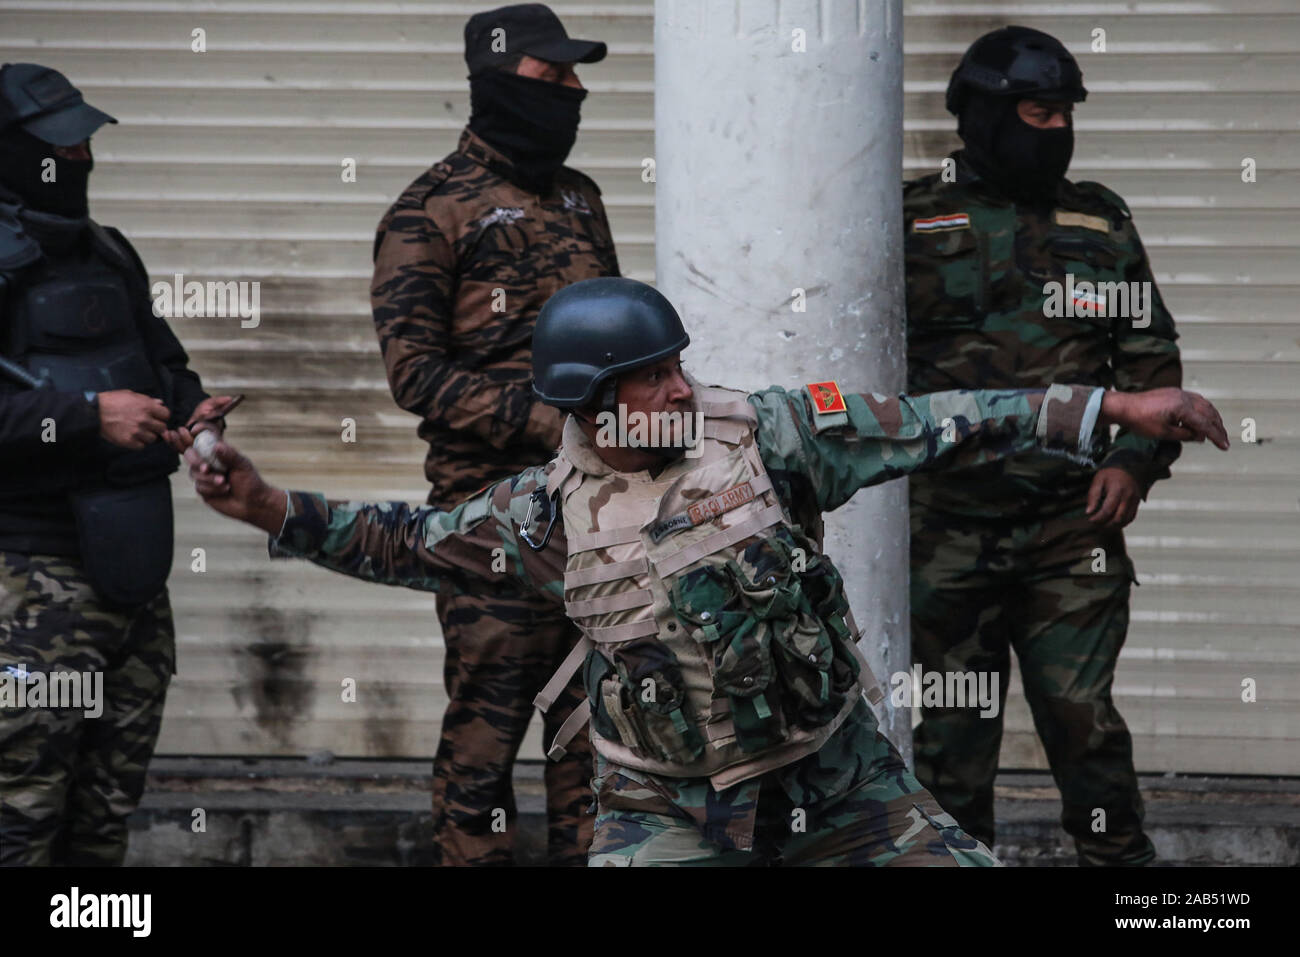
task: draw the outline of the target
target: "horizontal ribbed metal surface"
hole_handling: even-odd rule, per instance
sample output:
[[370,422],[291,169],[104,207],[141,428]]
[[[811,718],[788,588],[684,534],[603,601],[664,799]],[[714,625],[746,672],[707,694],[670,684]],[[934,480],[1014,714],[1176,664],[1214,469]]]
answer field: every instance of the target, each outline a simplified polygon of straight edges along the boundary
[[[1190,447],[1129,532],[1142,583],[1115,689],[1143,770],[1300,774],[1300,491],[1300,321],[1296,321],[1300,131],[1300,9],[1290,0],[1132,3],[906,3],[905,174],[932,169],[956,142],[941,94],[954,63],[975,35],[1012,21],[1060,36],[1080,58],[1091,96],[1078,112],[1074,179],[1098,179],[1127,197],[1167,300],[1180,325],[1187,383],[1217,401],[1230,425],[1254,416],[1263,442],[1222,455]],[[390,201],[413,177],[452,147],[468,111],[460,31],[477,4],[294,0],[230,2],[0,0],[0,57],[55,65],[121,122],[95,137],[94,215],[127,231],[156,278],[261,279],[262,321],[246,330],[234,318],[173,321],[210,390],[249,392],[230,434],[276,483],[357,497],[424,498],[415,419],[395,407],[385,384],[366,303],[373,227]],[[291,754],[326,748],[340,754],[376,756],[431,754],[442,707],[442,648],[431,595],[356,583],[298,563],[269,563],[260,534],[210,514],[178,477],[177,563],[172,582],[180,639],[180,667],[159,746],[163,752]],[[642,158],[653,155],[651,3],[554,4],[572,34],[608,40],[611,56],[579,71],[591,92],[573,161],[602,185],[625,273],[649,280],[653,271],[653,187],[640,181]],[[1022,698],[1010,700],[1004,765],[1044,766]],[[1259,681],[1259,702],[1239,702],[1244,677]],[[1107,30],[1107,54],[1088,53],[1095,27]],[[1258,183],[1241,183],[1241,159],[1258,161]],[[190,53],[191,30],[207,32],[208,53]],[[207,572],[189,571],[194,547],[206,548]],[[345,416],[357,422],[357,443],[339,441]],[[357,160],[358,182],[339,178],[344,157]],[[358,681],[358,702],[342,702],[343,679]],[[533,736],[524,753],[541,756]]]

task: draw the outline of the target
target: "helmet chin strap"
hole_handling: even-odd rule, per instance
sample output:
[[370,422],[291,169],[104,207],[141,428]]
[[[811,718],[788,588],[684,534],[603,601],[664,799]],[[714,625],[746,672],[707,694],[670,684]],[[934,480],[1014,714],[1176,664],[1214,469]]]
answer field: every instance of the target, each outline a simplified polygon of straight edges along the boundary
[[602,383],[599,404],[599,411],[617,413],[617,376],[611,376]]

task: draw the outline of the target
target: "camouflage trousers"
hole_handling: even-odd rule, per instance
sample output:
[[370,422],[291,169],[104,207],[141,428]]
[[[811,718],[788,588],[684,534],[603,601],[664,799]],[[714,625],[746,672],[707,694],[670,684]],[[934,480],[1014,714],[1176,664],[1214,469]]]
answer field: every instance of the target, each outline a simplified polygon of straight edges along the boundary
[[1082,508],[1032,523],[941,514],[913,505],[911,548],[912,656],[924,672],[971,672],[997,675],[1000,699],[996,716],[982,717],[979,707],[923,707],[914,738],[916,775],[969,833],[991,846],[994,841],[994,779],[998,766],[1011,648],[1015,649],[1032,718],[1063,800],[1062,825],[1074,839],[1081,865],[1136,865],[1153,860],[1154,848],[1142,829],[1143,807],[1133,763],[1131,736],[1111,697],[1115,666],[1127,633],[1132,566],[1126,554],[1122,532],[1100,531],[1087,520]]
[[[119,865],[127,850],[127,818],[139,803],[162,719],[166,691],[174,670],[174,628],[166,589],[144,606],[122,611],[104,606],[92,589],[77,559],[0,552],[0,670],[0,679],[21,679],[25,706],[0,707],[0,865]],[[39,672],[53,688],[55,673],[102,674],[101,714],[89,714],[86,707],[52,707],[53,700],[32,707]]]
[[887,866],[920,867],[1000,866],[988,848],[965,833],[907,769],[901,757],[872,721],[832,737],[821,751],[784,768],[716,792],[707,779],[673,779],[612,767],[599,755],[593,787],[599,804],[589,866]]
[[[437,609],[445,641],[444,681],[449,698],[434,764],[433,803],[435,840],[442,866],[514,864],[517,809],[512,780],[513,764],[535,710],[532,701],[582,636],[557,604],[513,590],[478,591],[473,594],[448,590],[437,595]],[[590,744],[585,730],[573,739],[561,761],[547,761],[543,772],[547,804],[547,852],[550,865],[579,866],[585,864],[592,833]],[[544,742],[548,745],[567,716],[586,696],[576,678],[543,717]]]

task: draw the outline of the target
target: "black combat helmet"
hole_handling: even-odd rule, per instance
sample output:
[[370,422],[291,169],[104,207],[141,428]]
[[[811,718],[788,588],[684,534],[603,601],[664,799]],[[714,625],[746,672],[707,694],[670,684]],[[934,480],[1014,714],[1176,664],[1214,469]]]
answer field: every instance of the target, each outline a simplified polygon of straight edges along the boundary
[[594,401],[601,384],[617,374],[657,362],[684,350],[691,342],[675,309],[663,295],[649,285],[629,278],[603,277],[580,281],[557,292],[544,304],[537,319],[533,337],[533,391],[543,403],[562,409],[580,408]]
[[1057,39],[1041,31],[1019,26],[1009,26],[988,33],[978,39],[969,47],[952,75],[947,89],[945,105],[950,113],[960,117],[968,95],[973,91],[993,96],[1006,96],[1021,99],[1028,97],[1083,102],[1087,96],[1080,69],[1075,59]]

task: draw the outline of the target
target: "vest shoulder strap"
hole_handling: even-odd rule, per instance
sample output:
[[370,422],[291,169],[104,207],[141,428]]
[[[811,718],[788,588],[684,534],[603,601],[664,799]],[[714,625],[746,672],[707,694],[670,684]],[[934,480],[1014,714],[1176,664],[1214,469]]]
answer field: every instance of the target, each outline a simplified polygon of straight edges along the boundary
[[562,489],[565,482],[577,469],[561,449],[554,460],[554,466],[547,474],[546,486],[548,495],[553,496]]
[[579,704],[561,726],[547,752],[548,760],[559,761],[567,752],[567,745],[590,720],[590,699],[584,697]]
[[740,443],[745,435],[752,428],[747,423],[723,418],[706,418],[704,424],[702,433],[705,438],[717,439],[728,444],[735,445]]
[[758,419],[757,414],[747,399],[747,393],[739,390],[728,389],[716,386],[704,386],[699,391],[699,399],[700,407],[706,419],[741,419],[753,425],[757,425]]
[[564,691],[573,675],[582,667],[587,655],[593,647],[593,643],[584,636],[576,643],[552,677],[536,696],[532,704],[544,714]]
[[10,203],[0,202],[0,276],[8,277],[31,265],[41,258],[42,252],[39,243],[25,231],[18,217],[18,206]]
[[127,274],[131,280],[141,285],[147,290],[149,273],[133,247],[121,232],[114,227],[105,227],[90,219],[88,226],[93,241],[97,248],[114,267]]
[[879,706],[884,699],[884,694],[866,657],[857,644],[861,634],[851,609],[847,608],[845,616],[845,622],[849,629],[849,634],[847,642],[851,651],[859,663],[860,670],[859,681],[863,689],[863,693],[872,706]]

